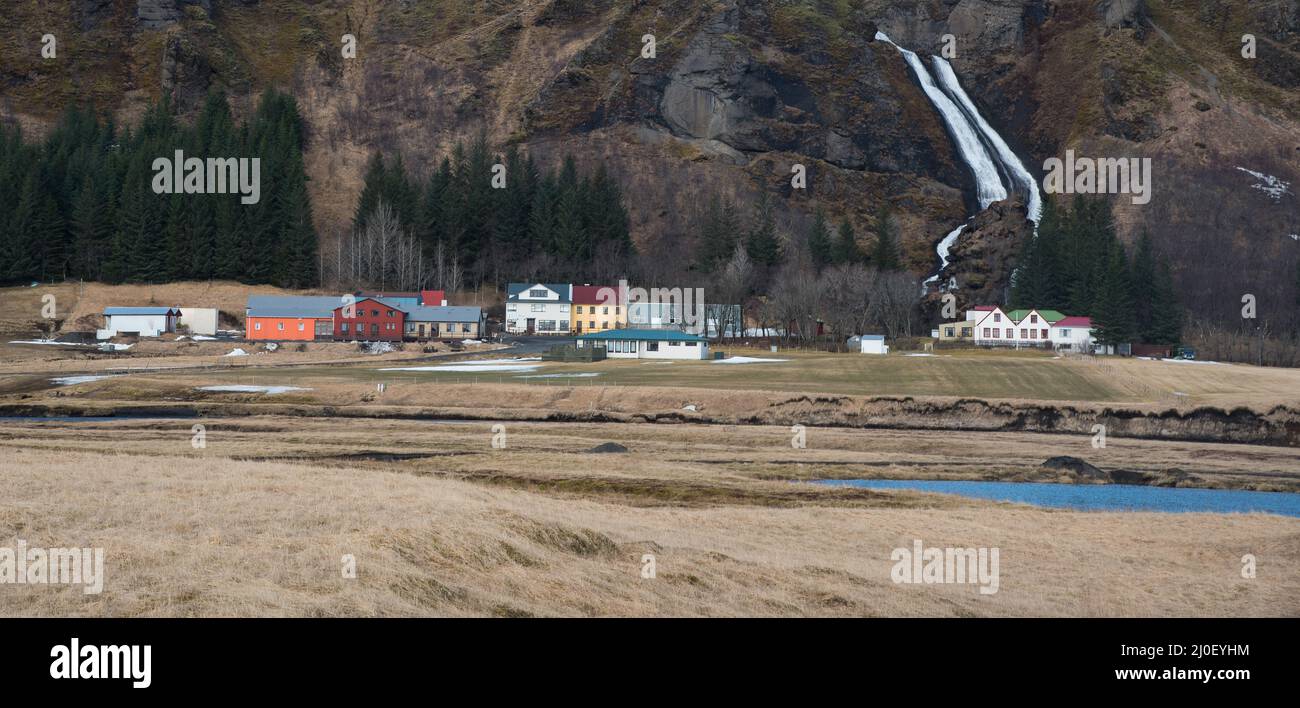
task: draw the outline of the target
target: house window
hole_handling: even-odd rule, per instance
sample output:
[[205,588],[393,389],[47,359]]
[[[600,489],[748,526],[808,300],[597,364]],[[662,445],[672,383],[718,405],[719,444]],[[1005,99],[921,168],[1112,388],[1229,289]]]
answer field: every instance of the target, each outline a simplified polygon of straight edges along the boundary
[[560,321],[560,325],[559,329],[563,331],[569,330],[569,321]]
[[1038,316],[1036,315],[1030,315],[1030,322],[1036,324],[1038,321]]
[[685,346],[690,347],[694,347],[696,346],[696,342],[692,341],[685,343]]
[[652,352],[659,352],[659,342],[655,341],[648,341],[647,344],[647,351]]
[[1062,338],[1070,338],[1071,334],[1069,329],[1063,329],[1059,331]]
[[577,306],[576,307],[576,313],[578,314],[582,314],[583,312],[583,306],[579,305]]
[[1030,330],[1029,331],[1030,337],[1028,338],[1033,339],[1037,339],[1038,334],[1038,330],[1036,329],[1032,329]]
[[298,324],[298,331],[302,332],[303,331],[305,330],[305,323],[300,321]]
[[394,312],[393,310],[389,310],[386,312],[386,316],[390,318],[394,316]]
[[261,329],[261,322],[256,322],[254,325],[254,330],[256,331],[260,331]]
[[[595,329],[596,327],[596,323],[593,319],[593,321],[589,321],[588,325],[590,329]],[[580,327],[581,323],[579,323]]]
[[609,314],[609,309],[606,305],[606,307],[603,307],[603,311],[602,314],[607,315]]
[[545,310],[545,304],[535,304],[537,303],[531,305],[531,310],[534,312],[540,312]]
[[342,333],[348,333],[349,331],[349,324],[345,322],[341,324],[341,329]]
[[602,323],[602,329],[606,329],[606,330],[610,328],[610,324],[607,320]]
[[1049,337],[1049,330],[1044,328],[1045,329],[1041,329],[1041,338],[1044,339],[1048,339]]
[[962,328],[962,332],[961,337],[972,337],[973,328],[967,327]]
[[277,328],[280,332],[284,330],[284,324],[283,322],[279,322],[278,324],[277,322]]
[[682,342],[676,341],[671,341],[669,342],[670,346],[680,346]]
[[987,328],[983,328],[983,337],[986,338],[990,338],[990,328],[985,327]]
[[620,307],[616,306],[615,309],[615,314],[618,315],[620,314]]
[[994,313],[994,322],[1001,322],[1001,315],[998,313]]
[[[994,328],[993,331],[993,338],[1000,338],[1001,336],[1000,332],[1000,328]],[[986,330],[986,337],[987,335],[987,328]]]
[[544,289],[534,289],[529,291],[528,297],[538,299],[547,298],[548,294],[548,290]]
[[951,327],[945,327],[945,337],[955,337],[955,328]]
[[371,334],[375,336],[377,336],[379,331],[378,328],[378,324],[371,324]]
[[555,325],[555,321],[540,321],[536,324],[539,331],[553,331],[556,329]]
[[1026,328],[1020,328],[1020,339],[1029,339],[1028,331]]

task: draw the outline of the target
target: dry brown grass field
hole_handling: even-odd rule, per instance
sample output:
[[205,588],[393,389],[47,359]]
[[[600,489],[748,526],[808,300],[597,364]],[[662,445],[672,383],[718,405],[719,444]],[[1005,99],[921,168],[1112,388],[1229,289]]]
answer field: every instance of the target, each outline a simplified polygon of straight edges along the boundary
[[[46,346],[0,345],[0,412],[55,418],[0,420],[0,548],[24,539],[31,547],[103,547],[107,566],[102,595],[60,586],[0,586],[0,615],[43,616],[555,616],[1300,616],[1300,519],[1276,515],[1067,511],[911,491],[833,487],[810,482],[829,479],[984,480],[1094,485],[1105,480],[1042,466],[1052,456],[1077,456],[1105,471],[1141,474],[1151,485],[1289,492],[1300,491],[1300,371],[1229,365],[1054,356],[1038,352],[956,351],[928,357],[728,351],[786,361],[735,365],[694,362],[530,363],[531,371],[429,370],[449,362],[521,356],[508,350],[367,355],[344,343],[268,352],[240,343],[141,342],[127,355],[103,355]],[[1001,555],[999,591],[985,596],[973,585],[895,584],[890,553],[919,539],[928,547],[996,547]],[[231,385],[301,387],[279,394],[202,390]],[[58,386],[52,377],[111,373],[112,377]],[[806,425],[806,449],[791,446],[792,425]],[[1109,425],[1107,445],[1094,447],[1092,425]],[[1258,558],[1256,578],[1241,577],[1241,558]],[[607,441],[625,445],[626,453],[591,453]],[[91,293],[78,306],[92,313],[105,297]],[[656,577],[641,577],[646,553],[655,557]],[[356,559],[357,577],[342,577],[345,555]],[[245,346],[251,357],[222,357],[231,346]],[[203,425],[204,447],[191,446],[195,424]]]
[[[22,538],[32,546],[86,545],[106,549],[105,590],[95,596],[70,587],[6,586],[0,594],[0,612],[6,615],[219,616],[437,615],[442,616],[735,616],[1231,616],[1300,614],[1300,520],[1268,515],[1066,512],[911,492],[831,488],[795,482],[823,475],[846,458],[943,457],[897,431],[819,431],[806,450],[791,450],[786,429],[752,426],[730,431],[714,426],[509,424],[505,449],[491,448],[491,426],[413,421],[346,422],[260,417],[206,420],[206,448],[191,447],[191,421],[11,422],[0,428],[6,494],[0,498],[0,541]],[[982,596],[973,585],[913,585],[892,583],[890,552],[917,539],[929,546],[998,547],[1001,555],[998,592]],[[982,442],[1033,456],[1067,441],[1007,435]],[[1169,445],[1157,453],[1173,460],[1202,457],[1216,450]],[[624,443],[626,454],[590,454],[589,447],[608,440]],[[1249,553],[1260,559],[1257,578],[1242,579],[1240,558]],[[343,578],[341,558],[356,558],[357,578]],[[655,556],[655,578],[642,578],[643,555]],[[1141,451],[1117,446],[1114,455],[1140,457]],[[789,461],[796,453],[811,453],[811,462]]]

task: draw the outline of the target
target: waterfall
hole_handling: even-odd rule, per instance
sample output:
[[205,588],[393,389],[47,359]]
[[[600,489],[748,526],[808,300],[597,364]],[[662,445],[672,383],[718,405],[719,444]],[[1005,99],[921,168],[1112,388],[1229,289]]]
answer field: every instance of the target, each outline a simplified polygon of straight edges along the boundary
[[[916,75],[920,86],[939,113],[954,141],[961,157],[975,178],[977,200],[981,209],[987,208],[990,204],[1007,198],[1008,192],[1003,180],[1004,174],[1009,184],[1026,195],[1028,220],[1032,221],[1036,230],[1042,211],[1041,196],[1037,182],[1013,151],[983,117],[963,89],[949,63],[940,57],[931,57],[938,84],[916,54],[895,44],[882,32],[877,31],[875,38],[894,46],[903,56]],[[970,222],[969,220],[945,236],[935,248],[941,264],[937,272],[923,283],[923,291],[938,281],[941,273],[948,266],[950,249]]]
[[888,43],[900,51],[916,75],[921,87],[939,112],[955,142],[959,152],[975,179],[977,200],[981,209],[987,208],[991,203],[1005,199],[1008,195],[998,170],[971,122],[945,92],[938,87],[924,65],[916,54],[895,44],[882,32],[877,32],[875,38]]
[[950,97],[954,99],[991,148],[1006,173],[1018,189],[1026,195],[1028,219],[1037,225],[1040,220],[1042,208],[1040,191],[1037,181],[1024,166],[1020,159],[995,130],[987,123],[963,89],[950,65],[945,59],[936,56],[931,58],[939,84]]
[[938,270],[931,276],[922,283],[922,294],[926,293],[930,284],[938,281],[942,272],[947,266],[949,262],[949,255],[951,247],[956,243],[957,239],[969,223],[969,221],[959,226],[944,237],[937,246],[936,251],[940,259],[941,264]]

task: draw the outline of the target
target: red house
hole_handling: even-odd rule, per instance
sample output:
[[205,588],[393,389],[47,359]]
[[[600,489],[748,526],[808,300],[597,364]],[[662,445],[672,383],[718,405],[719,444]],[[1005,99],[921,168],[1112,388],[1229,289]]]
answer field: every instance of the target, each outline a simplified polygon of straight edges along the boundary
[[378,341],[402,341],[405,324],[406,312],[394,305],[372,298],[360,298],[352,305],[343,305],[333,310],[334,336],[335,340]]

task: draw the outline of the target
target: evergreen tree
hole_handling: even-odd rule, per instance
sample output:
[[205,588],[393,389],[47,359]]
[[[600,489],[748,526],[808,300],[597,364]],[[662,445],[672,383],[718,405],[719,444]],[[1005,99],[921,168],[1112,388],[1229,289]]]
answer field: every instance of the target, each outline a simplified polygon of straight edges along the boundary
[[814,213],[814,219],[808,235],[808,245],[811,257],[815,266],[819,270],[832,262],[834,254],[831,236],[824,211],[819,206]]
[[761,191],[756,205],[746,243],[746,250],[752,262],[759,268],[769,268],[777,264],[780,256],[780,245],[776,232],[774,207],[767,193]]
[[714,196],[706,209],[700,229],[700,242],[697,254],[700,271],[713,272],[720,268],[733,253],[739,240],[741,227],[739,215],[733,203],[728,200]]
[[1167,263],[1161,261],[1157,267],[1151,290],[1150,302],[1151,306],[1149,327],[1145,334],[1145,341],[1155,344],[1174,345],[1181,341],[1183,316],[1171,273]]
[[1143,342],[1153,342],[1154,296],[1156,285],[1156,271],[1157,267],[1149,233],[1143,229],[1138,239],[1133,260],[1132,278],[1133,284],[1133,306],[1138,339]]
[[887,205],[880,208],[875,221],[875,229],[876,240],[871,260],[874,266],[882,271],[892,271],[901,269],[901,261],[898,251],[896,229],[895,223]]
[[1133,342],[1137,333],[1133,307],[1131,280],[1126,256],[1121,245],[1116,240],[1103,260],[1104,266],[1096,284],[1096,300],[1091,312],[1097,340],[1103,344],[1123,344]]
[[859,262],[863,259],[857,243],[856,233],[846,216],[840,222],[833,252],[833,262],[837,264],[850,264]]

